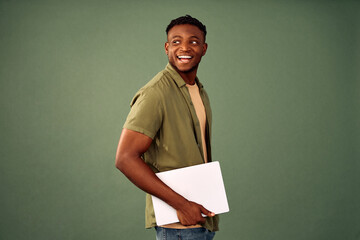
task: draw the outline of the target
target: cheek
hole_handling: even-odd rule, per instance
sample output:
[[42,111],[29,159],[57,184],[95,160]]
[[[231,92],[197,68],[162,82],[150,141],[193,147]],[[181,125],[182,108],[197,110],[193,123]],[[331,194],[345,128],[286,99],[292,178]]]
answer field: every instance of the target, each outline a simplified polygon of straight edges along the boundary
[[173,57],[175,56],[174,52],[170,51],[168,52],[168,56]]

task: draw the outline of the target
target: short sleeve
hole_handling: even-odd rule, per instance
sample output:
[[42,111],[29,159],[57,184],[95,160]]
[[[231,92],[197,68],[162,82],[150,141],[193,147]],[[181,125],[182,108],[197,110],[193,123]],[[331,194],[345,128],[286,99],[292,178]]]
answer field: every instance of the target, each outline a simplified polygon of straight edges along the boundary
[[153,139],[158,131],[162,123],[163,115],[163,111],[160,94],[158,94],[153,88],[148,88],[137,93],[133,99],[131,103],[131,109],[128,115],[125,123],[123,127],[127,129],[135,131],[144,134]]

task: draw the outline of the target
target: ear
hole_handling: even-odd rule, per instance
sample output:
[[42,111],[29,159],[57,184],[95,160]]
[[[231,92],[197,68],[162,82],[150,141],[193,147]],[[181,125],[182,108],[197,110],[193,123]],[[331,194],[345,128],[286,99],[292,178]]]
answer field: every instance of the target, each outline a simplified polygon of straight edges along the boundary
[[202,56],[204,56],[206,53],[208,46],[208,44],[206,43],[204,43],[203,48],[203,52]]
[[168,51],[169,43],[167,42],[165,42],[165,46],[163,47],[165,47],[165,51],[166,55],[168,55]]

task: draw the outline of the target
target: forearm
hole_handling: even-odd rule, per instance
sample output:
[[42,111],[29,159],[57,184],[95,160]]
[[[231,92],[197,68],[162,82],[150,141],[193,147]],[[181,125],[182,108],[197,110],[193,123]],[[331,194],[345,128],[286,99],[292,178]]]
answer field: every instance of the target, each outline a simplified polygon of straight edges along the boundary
[[183,197],[175,192],[169,187],[161,181],[151,169],[140,157],[132,156],[123,156],[124,159],[120,160],[120,164],[117,164],[118,169],[133,183],[138,187],[144,191],[152,195],[157,197],[165,202],[171,206],[175,209],[181,209],[183,205],[187,204],[188,201]]

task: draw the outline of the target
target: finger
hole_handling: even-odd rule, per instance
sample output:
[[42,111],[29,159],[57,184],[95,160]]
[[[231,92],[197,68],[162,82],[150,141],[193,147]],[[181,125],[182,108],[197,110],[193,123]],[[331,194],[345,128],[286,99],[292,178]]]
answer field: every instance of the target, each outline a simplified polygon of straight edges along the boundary
[[[181,224],[185,226],[189,226],[196,225],[198,223],[195,219],[192,220],[183,216],[183,214],[179,211],[177,211],[177,215],[179,220]],[[199,222],[202,222],[202,218],[201,220]]]
[[212,217],[216,215],[212,212],[208,210],[201,205],[200,204],[200,208],[201,212],[209,217]]

